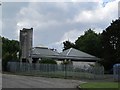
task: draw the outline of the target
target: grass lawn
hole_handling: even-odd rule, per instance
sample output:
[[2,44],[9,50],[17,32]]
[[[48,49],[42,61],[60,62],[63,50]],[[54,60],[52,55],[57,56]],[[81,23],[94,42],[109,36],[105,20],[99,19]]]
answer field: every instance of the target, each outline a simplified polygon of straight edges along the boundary
[[119,84],[116,82],[90,82],[86,83],[80,84],[80,88],[118,88],[119,87],[120,89],[120,82]]

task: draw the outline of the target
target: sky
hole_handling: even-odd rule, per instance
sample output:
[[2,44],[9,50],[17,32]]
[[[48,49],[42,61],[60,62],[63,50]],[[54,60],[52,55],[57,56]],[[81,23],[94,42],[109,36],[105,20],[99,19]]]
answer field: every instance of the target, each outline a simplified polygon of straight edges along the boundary
[[39,2],[36,0],[33,1],[35,2],[30,1],[26,2],[2,2],[2,11],[0,6],[0,12],[2,13],[2,17],[0,13],[0,29],[2,26],[2,36],[3,36],[10,39],[19,40],[19,31],[24,28],[29,28],[33,27],[33,46],[46,46],[50,48],[55,48],[60,52],[63,48],[63,42],[67,40],[68,40],[74,43],[77,38],[84,34],[84,31],[89,30],[87,29],[91,28],[97,33],[101,33],[105,28],[109,26],[112,21],[112,20],[116,20],[118,17],[118,1],[120,0],[90,0],[84,1],[72,0],[69,2]]

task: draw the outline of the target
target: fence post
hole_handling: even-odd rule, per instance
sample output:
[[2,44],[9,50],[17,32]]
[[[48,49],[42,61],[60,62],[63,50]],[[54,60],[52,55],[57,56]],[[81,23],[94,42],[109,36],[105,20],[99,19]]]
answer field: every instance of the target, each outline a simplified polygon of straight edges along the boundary
[[65,79],[67,79],[67,65],[65,63],[64,67],[65,65]]

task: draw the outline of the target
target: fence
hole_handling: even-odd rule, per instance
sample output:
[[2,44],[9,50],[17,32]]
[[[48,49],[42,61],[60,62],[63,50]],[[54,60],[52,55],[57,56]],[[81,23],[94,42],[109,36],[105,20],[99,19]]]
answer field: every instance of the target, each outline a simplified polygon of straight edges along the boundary
[[113,67],[114,80],[115,81],[119,81],[120,83],[120,64],[115,64]]
[[104,76],[104,67],[100,66],[93,67],[89,67],[83,66],[85,67],[77,66],[69,65],[65,65],[49,64],[34,64],[26,63],[12,62],[8,62],[8,66],[7,64],[8,71],[12,72],[13,73],[27,75],[33,75],[40,76],[53,77],[68,78],[73,78],[88,79],[102,79]]

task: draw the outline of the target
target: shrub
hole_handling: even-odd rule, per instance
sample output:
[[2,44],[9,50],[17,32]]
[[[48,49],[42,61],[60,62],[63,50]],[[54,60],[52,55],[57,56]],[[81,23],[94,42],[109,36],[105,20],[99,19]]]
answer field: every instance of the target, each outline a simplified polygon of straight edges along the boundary
[[40,63],[45,64],[56,64],[58,63],[54,60],[52,59],[42,58],[44,59],[40,60]]

